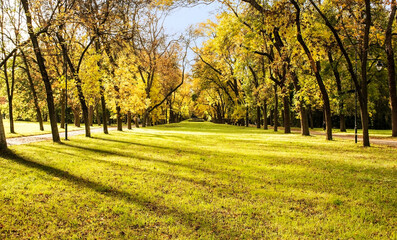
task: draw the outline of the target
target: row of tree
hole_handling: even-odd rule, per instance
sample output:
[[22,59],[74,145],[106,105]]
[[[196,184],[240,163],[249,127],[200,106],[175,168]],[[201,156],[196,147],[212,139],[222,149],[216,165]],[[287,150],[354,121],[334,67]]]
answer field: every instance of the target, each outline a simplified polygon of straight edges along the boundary
[[[162,24],[169,9],[159,3],[141,0],[132,1],[126,0],[31,0],[12,1],[1,0],[0,32],[1,36],[1,54],[2,84],[1,90],[7,93],[8,107],[8,115],[10,119],[10,132],[14,132],[14,112],[20,118],[27,119],[36,118],[43,130],[43,114],[50,122],[53,142],[60,142],[57,122],[63,127],[69,108],[73,114],[77,126],[80,122],[80,113],[84,123],[86,136],[91,137],[90,128],[96,116],[97,124],[102,123],[104,132],[108,133],[109,112],[115,115],[118,130],[122,130],[122,120],[127,116],[129,128],[133,117],[140,118],[143,126],[150,124],[175,120],[189,115],[190,93],[188,84],[183,84],[189,76],[185,73],[187,41],[182,38],[173,40],[165,34]],[[0,117],[0,145],[3,150],[7,147],[3,122]]]
[[[291,132],[291,122],[295,117],[299,119],[302,135],[309,135],[310,110],[321,109],[324,113],[324,122],[326,130],[326,139],[332,140],[332,116],[339,116],[340,131],[346,131],[345,116],[353,116],[356,108],[360,109],[363,134],[363,146],[370,146],[368,130],[370,126],[370,121],[379,111],[387,111],[392,127],[392,135],[397,138],[397,107],[395,61],[393,46],[395,39],[396,0],[382,0],[376,1],[364,0],[329,0],[325,1],[305,0],[279,0],[275,1],[257,0],[223,0],[226,10],[218,16],[217,22],[208,21],[200,26],[196,31],[197,36],[209,38],[201,48],[195,48],[198,58],[194,68],[194,84],[197,107],[203,115],[208,114],[217,122],[248,123],[252,115],[256,116],[256,122],[259,128],[262,121],[266,129],[270,115],[276,131],[279,120],[279,110],[281,105],[283,110],[282,116],[285,133]],[[377,71],[383,67],[387,71]]]

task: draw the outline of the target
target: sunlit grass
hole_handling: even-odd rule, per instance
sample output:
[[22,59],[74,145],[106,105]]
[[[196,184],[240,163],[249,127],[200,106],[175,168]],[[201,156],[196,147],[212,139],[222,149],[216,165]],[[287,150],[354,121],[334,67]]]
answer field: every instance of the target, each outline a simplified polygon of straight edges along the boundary
[[321,136],[303,137],[298,134],[281,134],[259,129],[200,123],[183,123],[122,132],[113,132],[109,135],[93,134],[94,138],[75,137],[61,145],[48,142],[11,147],[12,153],[0,159],[0,238],[33,238],[134,239],[162,239],[167,238],[190,239],[307,239],[395,239],[397,228],[397,170],[396,149],[382,146],[363,148],[356,145],[351,141],[339,140],[328,142]]

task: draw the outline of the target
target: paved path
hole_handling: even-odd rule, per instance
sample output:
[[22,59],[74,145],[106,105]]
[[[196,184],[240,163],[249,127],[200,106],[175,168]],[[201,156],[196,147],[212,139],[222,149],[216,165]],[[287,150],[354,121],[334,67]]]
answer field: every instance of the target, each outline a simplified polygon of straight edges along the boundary
[[[51,134],[42,134],[44,135],[29,136],[23,137],[11,138],[7,139],[8,146],[17,145],[27,144],[37,142],[44,141],[53,139]],[[387,145],[388,146],[397,148],[397,139],[387,139],[371,138],[370,141],[371,144]],[[335,138],[348,139],[354,141],[354,135],[346,135],[334,133],[333,136]],[[85,130],[79,130],[75,131],[69,131],[67,136],[73,136],[85,134]],[[103,128],[91,128],[91,133],[103,132]],[[311,131],[311,135],[325,135],[325,132]],[[109,127],[108,129],[109,131],[116,130],[116,127]],[[64,139],[64,132],[60,133],[60,138]],[[362,143],[362,136],[358,136],[358,141]],[[300,130],[291,130],[295,133],[300,133]]]
[[[17,145],[27,144],[37,142],[49,140],[53,139],[52,138],[52,134],[50,133],[51,134],[46,134],[31,136],[22,137],[10,138],[7,139],[7,144],[8,146]],[[73,136],[85,134],[85,130],[78,130],[74,131],[68,131],[68,137]],[[91,133],[95,133],[104,131],[103,130],[103,128],[91,128]],[[61,139],[65,139],[65,134],[66,133],[62,132],[58,134],[60,135]],[[118,129],[115,127],[109,127],[108,129],[109,131]]]
[[[396,147],[397,149],[397,139],[376,138],[371,138],[370,136],[370,144],[374,144],[385,145],[392,147]],[[333,137],[335,138],[346,139],[354,141],[355,137],[354,135],[347,135],[335,133],[333,133]],[[313,135],[318,135],[325,136],[325,133],[323,132],[314,131],[310,131],[310,134]],[[362,136],[360,135],[358,135],[358,143],[360,144],[362,141]],[[294,133],[300,133],[300,131],[298,130],[293,130]]]

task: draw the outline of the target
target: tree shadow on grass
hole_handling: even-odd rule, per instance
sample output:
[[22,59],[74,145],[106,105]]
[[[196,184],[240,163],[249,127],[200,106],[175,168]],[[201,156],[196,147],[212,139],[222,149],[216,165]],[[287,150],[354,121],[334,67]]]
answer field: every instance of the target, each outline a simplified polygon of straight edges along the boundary
[[100,194],[141,206],[144,209],[151,212],[160,218],[166,216],[172,216],[177,220],[179,224],[182,224],[189,228],[193,228],[196,231],[201,229],[215,233],[223,230],[215,226],[218,224],[206,211],[198,212],[183,212],[176,206],[168,206],[162,203],[150,199],[142,195],[135,195],[128,192],[116,189],[101,183],[96,182],[82,177],[76,176],[64,170],[33,161],[33,160],[20,156],[10,150],[6,152],[0,153],[0,157],[7,159],[24,166],[41,171],[47,174],[67,181],[78,186],[92,190]]

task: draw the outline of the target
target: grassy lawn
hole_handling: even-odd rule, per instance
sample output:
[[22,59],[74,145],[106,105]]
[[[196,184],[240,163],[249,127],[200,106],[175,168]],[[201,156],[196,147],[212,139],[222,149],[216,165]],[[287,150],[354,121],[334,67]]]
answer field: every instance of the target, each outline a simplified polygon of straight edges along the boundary
[[365,149],[346,140],[325,141],[323,136],[303,137],[298,134],[285,135],[268,130],[201,123],[183,123],[122,132],[113,132],[109,135],[93,134],[93,138],[72,137],[70,141],[60,144],[46,142],[11,147],[12,152],[0,158],[0,239],[56,238],[79,239],[257,239],[397,239],[397,149],[381,146],[375,146]]
[[[14,121],[15,134],[10,134],[9,120],[5,119],[3,123],[4,123],[4,127],[6,132],[6,136],[7,138],[11,138],[27,136],[38,135],[42,134],[51,133],[51,129],[50,124],[49,122],[44,122],[44,131],[40,131],[39,124],[38,122],[18,121]],[[84,130],[84,124],[81,125],[81,127],[77,127],[73,124],[68,124],[68,131],[80,130]],[[58,128],[59,132],[64,132],[64,129],[60,128],[60,124],[58,124]],[[94,125],[95,128],[98,125]]]

